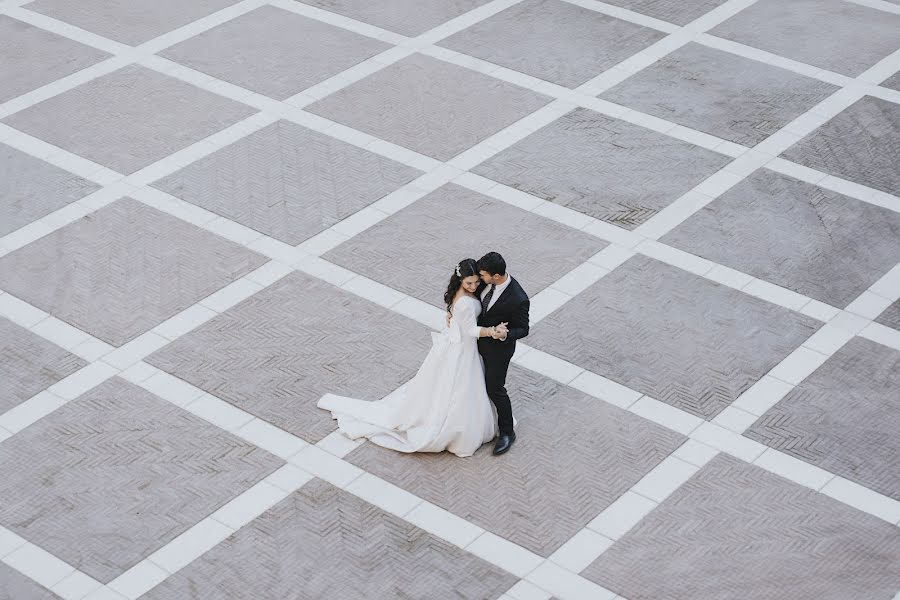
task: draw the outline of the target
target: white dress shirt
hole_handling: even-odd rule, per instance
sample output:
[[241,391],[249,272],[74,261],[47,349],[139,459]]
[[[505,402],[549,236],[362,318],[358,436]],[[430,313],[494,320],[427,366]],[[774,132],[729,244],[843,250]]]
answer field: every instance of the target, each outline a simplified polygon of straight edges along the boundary
[[509,285],[511,281],[511,277],[508,272],[507,275],[506,280],[502,283],[495,286],[492,284],[485,287],[481,294],[480,299],[483,299],[490,289],[494,286],[494,291],[488,306],[488,311],[495,303]]

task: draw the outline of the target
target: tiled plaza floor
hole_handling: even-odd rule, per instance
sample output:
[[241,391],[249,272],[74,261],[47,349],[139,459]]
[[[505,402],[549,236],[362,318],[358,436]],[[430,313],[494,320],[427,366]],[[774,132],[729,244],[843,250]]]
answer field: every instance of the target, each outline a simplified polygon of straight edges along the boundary
[[[296,599],[631,600],[893,600],[900,588],[900,0],[0,0],[0,600],[292,600]],[[520,438],[507,456],[404,455],[344,438],[316,402],[326,392],[374,400],[392,394],[413,376],[443,318],[441,295],[455,261],[499,250],[532,298],[532,326],[508,378]]]

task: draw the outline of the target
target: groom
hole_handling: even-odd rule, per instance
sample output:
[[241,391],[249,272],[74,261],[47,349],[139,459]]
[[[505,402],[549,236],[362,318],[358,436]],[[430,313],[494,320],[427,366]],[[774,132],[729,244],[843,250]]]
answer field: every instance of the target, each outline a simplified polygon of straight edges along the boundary
[[529,332],[529,298],[517,281],[508,275],[503,257],[495,252],[490,252],[477,261],[477,267],[484,285],[478,292],[482,308],[477,324],[482,327],[496,327],[497,337],[483,337],[478,339],[478,350],[483,359],[487,393],[497,409],[499,435],[492,454],[499,455],[506,453],[516,439],[510,399],[505,386],[507,372],[516,347],[516,340],[527,336]]

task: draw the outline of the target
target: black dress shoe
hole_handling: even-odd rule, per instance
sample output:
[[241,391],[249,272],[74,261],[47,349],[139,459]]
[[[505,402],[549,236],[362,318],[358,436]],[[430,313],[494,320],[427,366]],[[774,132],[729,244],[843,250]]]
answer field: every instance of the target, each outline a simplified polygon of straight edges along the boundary
[[493,451],[493,455],[500,455],[508,451],[511,446],[516,438],[515,432],[508,435],[500,435],[498,438]]

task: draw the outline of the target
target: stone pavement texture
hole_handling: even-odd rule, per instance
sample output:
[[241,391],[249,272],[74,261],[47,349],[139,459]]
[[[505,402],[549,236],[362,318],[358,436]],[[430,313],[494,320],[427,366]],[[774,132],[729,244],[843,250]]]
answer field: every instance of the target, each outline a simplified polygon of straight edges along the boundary
[[[363,598],[534,600],[893,600],[900,590],[900,0],[157,0],[0,0],[0,600],[64,600]],[[316,402],[326,392],[374,400],[394,394],[413,376],[443,319],[442,293],[455,262],[499,250],[531,297],[531,334],[518,349],[508,380],[520,439],[506,456],[405,455],[346,439]]]

